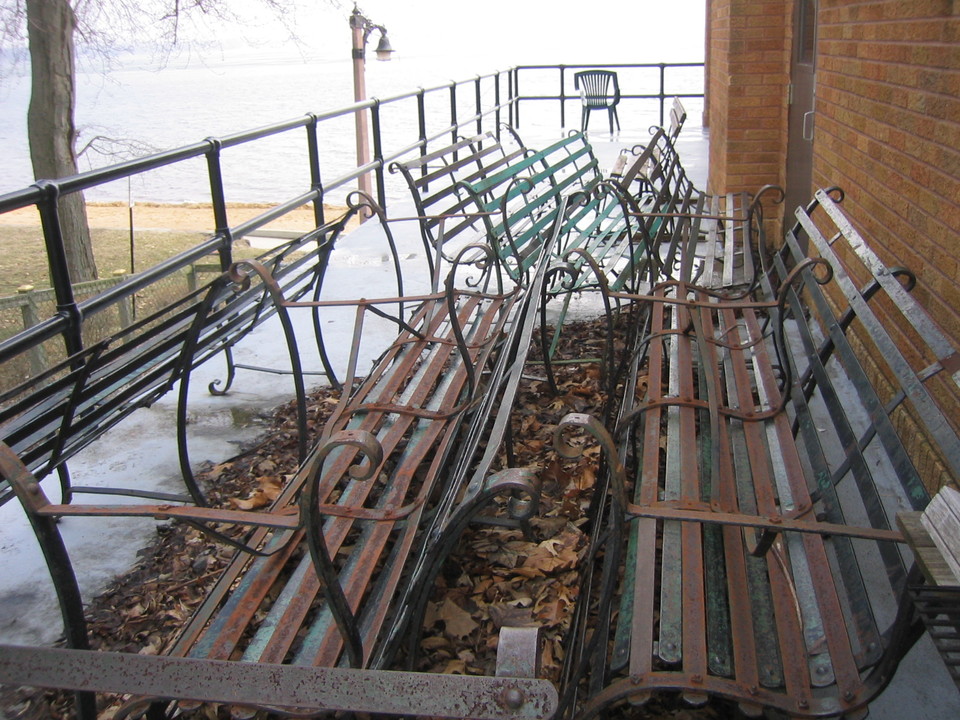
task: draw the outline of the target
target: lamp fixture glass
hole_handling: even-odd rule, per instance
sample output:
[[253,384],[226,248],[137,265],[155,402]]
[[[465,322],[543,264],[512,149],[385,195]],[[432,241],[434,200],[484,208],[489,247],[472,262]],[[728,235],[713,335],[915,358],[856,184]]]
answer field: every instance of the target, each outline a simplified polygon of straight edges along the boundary
[[376,56],[379,61],[389,61],[393,52],[394,52],[388,37],[384,31],[383,31],[375,51]]

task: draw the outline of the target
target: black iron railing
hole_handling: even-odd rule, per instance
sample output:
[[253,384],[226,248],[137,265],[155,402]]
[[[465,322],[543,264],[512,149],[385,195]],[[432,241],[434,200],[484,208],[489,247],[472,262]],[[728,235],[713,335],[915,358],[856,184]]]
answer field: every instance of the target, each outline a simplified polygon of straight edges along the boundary
[[[499,132],[501,124],[509,119],[514,98],[511,74],[509,70],[380,99],[374,98],[325,113],[311,114],[238,134],[212,138],[169,151],[56,180],[44,180],[22,190],[0,196],[0,214],[34,205],[39,212],[57,309],[55,314],[0,344],[0,364],[60,334],[68,354],[78,353],[84,347],[83,320],[119,303],[172,274],[182,271],[211,253],[217,253],[224,271],[231,265],[233,243],[298,208],[312,204],[317,226],[324,224],[324,202],[332,191],[349,186],[364,174],[375,173],[375,197],[384,209],[389,205],[385,184],[385,168],[394,160],[419,153],[424,155],[431,144],[468,133]],[[209,182],[213,232],[210,238],[193,248],[131,277],[105,292],[82,302],[76,300],[67,266],[64,235],[59,216],[59,198],[197,158],[205,158]],[[221,158],[225,151],[276,136],[287,136],[304,131],[304,151],[311,171],[308,187],[249,221],[230,226]],[[370,162],[357,168],[351,165],[334,168],[335,177],[326,180],[321,163],[324,124],[359,112],[369,113],[372,150]],[[398,137],[395,131],[388,145],[380,121],[385,109],[415,102],[416,119],[403,124],[410,132]],[[390,123],[393,131],[399,123]]]
[[[574,87],[573,75],[576,71],[598,69],[613,70],[621,74],[621,102],[639,101],[657,103],[659,110],[659,126],[664,124],[667,102],[675,97],[686,98],[704,98],[703,68],[704,62],[694,63],[662,63],[594,65],[523,65],[515,67],[510,71],[517,100],[512,106],[515,112],[510,121],[517,126],[521,125],[521,107],[532,101],[544,101],[558,103],[560,126],[567,127],[566,111],[569,102],[574,102],[579,108],[580,94]],[[545,74],[552,76],[548,79],[537,77],[531,81],[531,76]],[[555,92],[541,91],[551,85],[555,88]],[[529,94],[531,85],[537,90],[536,94]]]
[[[484,131],[500,134],[501,123],[520,124],[522,106],[547,101],[558,103],[560,125],[566,127],[567,102],[580,102],[573,88],[573,71],[600,67],[620,72],[623,102],[658,102],[661,124],[668,98],[703,98],[702,62],[604,65],[528,65],[380,99],[375,98],[324,113],[313,113],[249,131],[200,141],[194,144],[57,180],[44,180],[22,190],[0,196],[0,213],[33,206],[39,211],[57,311],[34,326],[0,342],[0,365],[59,335],[68,354],[78,353],[85,347],[84,320],[131,298],[136,294],[215,252],[224,271],[232,264],[234,242],[298,208],[312,204],[317,226],[324,224],[324,201],[339,190],[341,198],[362,174],[374,173],[376,199],[385,210],[390,205],[386,169],[392,161],[428,152],[428,148]],[[76,299],[67,267],[64,234],[58,208],[61,197],[199,158],[205,159],[205,173],[210,187],[211,236],[195,247],[141,272],[132,272],[128,278],[103,293],[83,301]],[[309,180],[291,196],[251,220],[230,225],[224,179],[232,172],[222,164],[223,155],[237,148],[265,145],[266,139],[281,136],[298,146],[309,167]],[[344,152],[340,164],[329,162],[331,144],[351,144],[327,129],[359,112],[369,113],[371,132],[371,160],[360,167]]]

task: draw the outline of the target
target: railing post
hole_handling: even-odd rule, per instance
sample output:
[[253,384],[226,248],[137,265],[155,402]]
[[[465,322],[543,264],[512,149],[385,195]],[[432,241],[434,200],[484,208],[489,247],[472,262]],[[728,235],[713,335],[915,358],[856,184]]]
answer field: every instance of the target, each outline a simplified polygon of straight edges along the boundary
[[[416,96],[417,100],[418,124],[418,140],[420,148],[420,155],[422,159],[427,153],[427,136],[425,112],[425,89],[421,86]],[[421,167],[421,176],[424,177],[429,173],[426,164]]]
[[52,286],[55,292],[58,313],[66,319],[67,325],[63,333],[65,348],[68,355],[72,355],[82,350],[82,318],[74,296],[66,258],[65,244],[59,214],[60,189],[56,183],[44,180],[37,183],[36,187],[42,191],[44,198],[38,205],[46,248]]
[[475,81],[475,107],[477,134],[482,134],[483,130],[482,108],[481,97],[481,76],[477,75]]
[[[17,287],[17,293],[24,296],[21,307],[24,331],[39,323],[39,316],[33,294],[34,286],[28,284]],[[43,344],[37,344],[29,349],[27,353],[30,367],[31,376],[36,376],[43,372],[46,366],[46,356]]]
[[512,97],[514,100],[513,126],[519,130],[520,124],[520,108],[519,69],[519,65],[513,68],[513,78]]
[[659,96],[659,126],[663,128],[665,116],[664,114],[665,98],[665,64],[660,62],[659,67],[660,79]]
[[456,81],[451,81],[450,88],[450,114],[451,136],[451,143],[456,143],[459,127],[457,120]]
[[501,71],[498,70],[494,75],[494,93],[495,115],[495,134],[499,143],[501,136],[500,128],[501,124],[501,112],[500,108],[501,102],[501,90],[500,86],[501,78]]
[[317,192],[317,197],[314,201],[314,214],[316,227],[320,227],[325,223],[324,192],[319,157],[319,147],[317,127],[318,119],[315,114],[309,113],[310,122],[306,125],[309,160],[311,179],[311,188]]
[[565,108],[565,101],[566,97],[565,92],[565,76],[566,66],[561,64],[559,67],[560,73],[560,113],[561,129],[566,129]]
[[385,187],[385,181],[382,144],[380,114],[380,100],[374,97],[371,112],[373,138],[373,145],[374,159],[377,163],[377,167],[375,173],[377,188],[377,200],[383,210],[386,211],[387,207]]
[[220,140],[211,137],[206,140],[210,145],[210,149],[206,153],[207,162],[216,232],[226,237],[226,243],[219,248],[221,268],[225,272],[232,263],[232,241],[227,214],[220,158],[222,144]]

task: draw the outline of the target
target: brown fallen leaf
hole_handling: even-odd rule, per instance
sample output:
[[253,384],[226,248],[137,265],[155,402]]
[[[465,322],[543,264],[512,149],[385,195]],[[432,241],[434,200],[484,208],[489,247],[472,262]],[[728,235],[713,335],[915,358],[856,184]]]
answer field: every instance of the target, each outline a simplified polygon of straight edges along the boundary
[[444,633],[453,639],[462,639],[470,635],[479,625],[473,618],[470,613],[464,610],[448,596],[440,605],[437,611],[437,619],[444,621]]

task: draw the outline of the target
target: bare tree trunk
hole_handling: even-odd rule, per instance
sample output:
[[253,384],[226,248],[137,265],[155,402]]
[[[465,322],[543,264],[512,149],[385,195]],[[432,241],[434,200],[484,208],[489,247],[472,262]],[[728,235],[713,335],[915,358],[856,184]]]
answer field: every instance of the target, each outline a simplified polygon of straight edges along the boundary
[[[32,76],[32,92],[28,112],[28,133],[33,169],[37,179],[55,179],[76,174],[74,110],[75,104],[75,79],[74,34],[76,19],[69,0],[26,0],[28,36]],[[74,193],[61,198],[59,209],[68,267],[72,283],[95,279],[97,274],[82,193]]]

